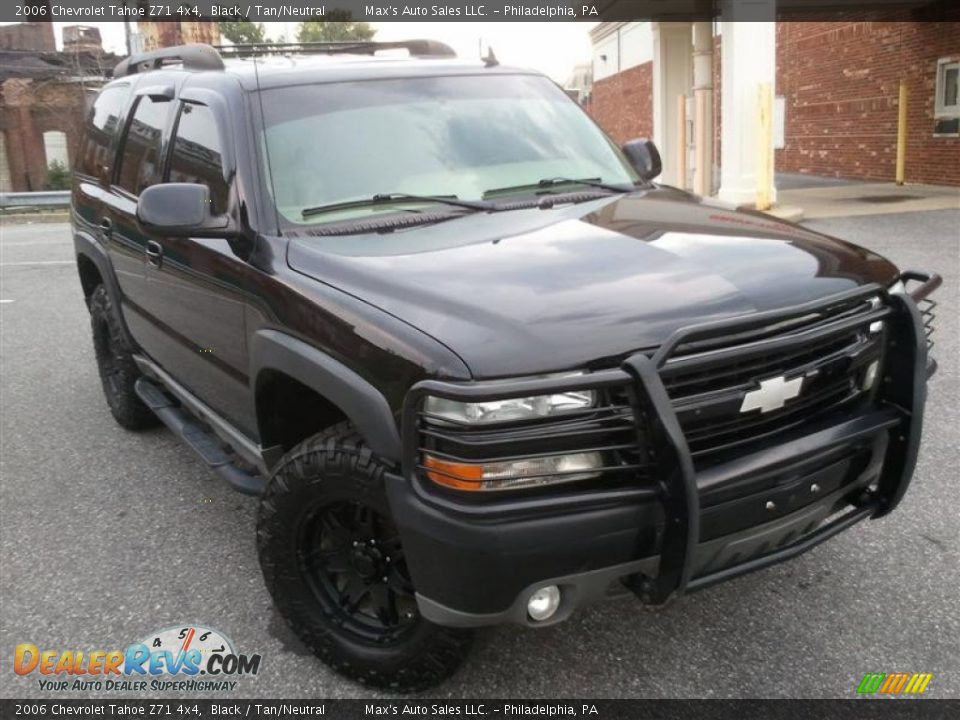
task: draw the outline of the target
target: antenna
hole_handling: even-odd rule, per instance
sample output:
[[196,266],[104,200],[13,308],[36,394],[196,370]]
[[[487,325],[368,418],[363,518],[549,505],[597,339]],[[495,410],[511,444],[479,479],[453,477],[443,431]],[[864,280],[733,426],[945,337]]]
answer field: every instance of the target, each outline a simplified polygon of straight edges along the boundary
[[492,46],[488,46],[487,55],[482,59],[486,67],[493,67],[499,65],[499,62],[494,53]]

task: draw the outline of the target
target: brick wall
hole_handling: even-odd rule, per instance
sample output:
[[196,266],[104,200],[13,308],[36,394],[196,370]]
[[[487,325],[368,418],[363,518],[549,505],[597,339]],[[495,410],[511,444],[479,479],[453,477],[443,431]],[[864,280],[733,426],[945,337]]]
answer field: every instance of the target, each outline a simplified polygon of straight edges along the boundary
[[72,169],[86,112],[86,90],[84,84],[50,79],[9,78],[0,84],[0,130],[5,136],[12,191],[35,191],[45,189],[47,174],[47,161],[43,138],[45,131],[60,131],[66,133],[68,156]]
[[652,62],[648,62],[606,78],[594,82],[590,101],[586,107],[588,111],[599,124],[618,144],[637,137],[653,137],[652,100]]
[[960,185],[960,138],[933,137],[936,65],[939,57],[960,57],[960,23],[888,22],[780,22],[777,27],[777,94],[786,97],[786,147],[776,153],[777,170],[821,175],[893,180],[895,175],[899,82],[906,79],[909,94],[906,181]]
[[220,39],[219,22],[169,22],[143,21],[136,24],[142,40],[143,50],[147,51],[167,47],[191,43],[204,43],[214,45],[220,45]]

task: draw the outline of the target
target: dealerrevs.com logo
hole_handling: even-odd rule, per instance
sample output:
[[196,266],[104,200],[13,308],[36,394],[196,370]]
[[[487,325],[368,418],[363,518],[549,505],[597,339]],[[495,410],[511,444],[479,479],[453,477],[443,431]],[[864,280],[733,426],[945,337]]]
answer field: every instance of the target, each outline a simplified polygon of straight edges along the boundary
[[20,643],[15,647],[13,669],[17,675],[36,678],[40,689],[46,691],[228,691],[236,688],[239,677],[256,676],[260,669],[261,654],[238,654],[228,639],[216,630],[199,626],[183,625],[153,633],[121,650],[71,650],[43,649],[32,643]]

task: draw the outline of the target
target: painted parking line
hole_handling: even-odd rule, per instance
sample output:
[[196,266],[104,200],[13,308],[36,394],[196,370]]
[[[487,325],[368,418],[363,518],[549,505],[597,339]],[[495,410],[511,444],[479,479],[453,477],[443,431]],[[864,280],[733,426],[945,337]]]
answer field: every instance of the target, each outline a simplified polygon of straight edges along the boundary
[[67,245],[72,244],[71,240],[68,239],[64,240],[39,240],[17,241],[0,241],[0,247],[30,246],[45,245]]
[[25,266],[48,265],[70,265],[75,264],[75,260],[48,260],[46,261],[33,261],[11,262],[0,262],[0,267],[15,266]]

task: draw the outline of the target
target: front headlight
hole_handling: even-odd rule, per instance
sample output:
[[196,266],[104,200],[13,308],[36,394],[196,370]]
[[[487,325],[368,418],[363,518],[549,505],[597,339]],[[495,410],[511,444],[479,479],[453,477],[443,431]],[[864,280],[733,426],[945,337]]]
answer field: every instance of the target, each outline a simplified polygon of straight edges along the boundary
[[[598,477],[604,466],[603,454],[591,450],[577,451],[576,445],[567,452],[551,452],[542,445],[545,439],[549,442],[551,433],[549,423],[519,426],[534,434],[517,440],[512,423],[542,419],[561,419],[578,411],[593,409],[599,401],[595,390],[574,388],[550,393],[475,402],[451,400],[434,396],[425,397],[423,408],[425,420],[438,433],[430,446],[423,449],[421,460],[426,476],[437,485],[470,491],[511,490],[578,481]],[[481,428],[488,451],[484,460],[461,454],[463,445],[469,446]],[[576,372],[539,377],[556,379],[575,377],[585,373]],[[531,443],[528,458],[523,451],[525,443]]]
[[436,397],[427,397],[424,404],[424,411],[433,419],[448,420],[458,423],[478,425],[553,417],[568,412],[593,407],[596,403],[596,392],[591,390],[574,390],[545,395],[512,398],[481,402],[462,402]]

